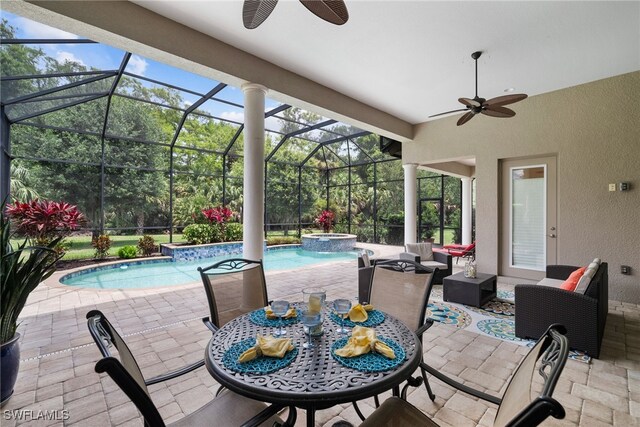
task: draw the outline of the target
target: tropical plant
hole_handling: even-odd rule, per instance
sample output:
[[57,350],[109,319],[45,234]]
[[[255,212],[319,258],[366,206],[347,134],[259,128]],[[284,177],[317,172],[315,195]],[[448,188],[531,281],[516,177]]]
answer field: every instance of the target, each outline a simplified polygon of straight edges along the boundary
[[119,258],[128,259],[135,258],[137,255],[138,251],[136,246],[131,245],[127,245],[122,247],[118,250],[117,254]]
[[192,224],[184,228],[183,233],[183,238],[190,244],[203,244],[217,242],[221,241],[221,235],[219,227],[217,225],[205,224]]
[[10,168],[10,192],[12,200],[16,202],[21,201],[29,202],[30,201],[38,198],[39,196],[38,192],[34,189],[32,183],[33,179],[31,175],[30,170],[13,162]]
[[54,239],[45,246],[27,246],[28,240],[26,239],[14,249],[11,244],[10,221],[5,215],[3,205],[0,209],[0,277],[1,294],[0,303],[0,343],[6,343],[14,337],[18,325],[17,320],[25,304],[30,293],[44,280],[52,275],[55,270],[55,263],[63,256],[55,251],[55,247],[61,241],[60,237]]
[[226,223],[230,220],[234,213],[228,207],[224,206],[218,206],[213,208],[203,209],[202,213],[212,226],[218,226],[222,238],[226,240]]
[[157,251],[158,247],[153,237],[149,235],[143,235],[139,240],[137,246],[139,253],[145,256],[150,256]]
[[229,223],[226,225],[225,236],[225,241],[239,241],[243,239],[243,228],[242,224],[238,223]]
[[326,233],[330,232],[333,227],[334,222],[335,218],[335,214],[329,210],[323,210],[320,215],[316,218],[315,222],[322,227],[323,231]]
[[274,245],[291,244],[299,244],[300,242],[300,238],[293,236],[269,236],[271,237],[267,237],[267,245],[270,246]]
[[233,213],[230,209],[224,206],[220,206],[212,208],[204,209],[203,208],[202,213],[208,221],[212,224],[216,223],[219,224],[226,222],[232,217]]
[[30,238],[35,245],[46,246],[53,240],[59,237],[64,238],[86,221],[84,216],[75,206],[65,202],[59,202],[36,199],[26,203],[18,202],[6,206],[6,213],[13,220],[17,233]]
[[94,258],[99,259],[103,259],[107,257],[109,250],[111,246],[111,240],[109,236],[103,234],[92,239],[91,245],[95,249]]

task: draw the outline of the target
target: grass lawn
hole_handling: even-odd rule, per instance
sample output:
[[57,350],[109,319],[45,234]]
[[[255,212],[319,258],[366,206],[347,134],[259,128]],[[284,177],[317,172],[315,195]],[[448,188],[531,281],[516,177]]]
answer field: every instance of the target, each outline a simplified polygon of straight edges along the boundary
[[[72,244],[62,259],[64,260],[92,259],[95,251],[91,245],[91,236],[74,236],[66,238],[66,241]],[[109,252],[109,256],[117,256],[118,249],[124,246],[131,245],[136,246],[141,236],[137,235],[131,235],[125,236],[117,235],[111,236],[111,246]],[[169,243],[169,234],[151,234],[157,244],[164,243]],[[182,234],[174,234],[173,242],[184,242]],[[12,239],[11,242],[14,247],[23,241],[19,239]]]

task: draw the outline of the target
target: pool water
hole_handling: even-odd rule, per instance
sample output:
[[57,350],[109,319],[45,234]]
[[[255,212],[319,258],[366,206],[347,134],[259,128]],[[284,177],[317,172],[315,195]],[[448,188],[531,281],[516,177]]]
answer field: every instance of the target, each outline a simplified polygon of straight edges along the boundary
[[[208,266],[225,259],[242,257],[240,254],[231,255],[187,261],[173,262],[169,260],[142,264],[119,264],[117,268],[109,267],[83,273],[72,274],[62,278],[61,282],[66,285],[88,288],[105,289],[137,289],[179,285],[201,280],[197,268]],[[356,260],[359,251],[325,253],[308,251],[297,248],[286,248],[288,249],[266,250],[264,257],[264,268],[268,271],[287,270],[307,266],[337,261]]]

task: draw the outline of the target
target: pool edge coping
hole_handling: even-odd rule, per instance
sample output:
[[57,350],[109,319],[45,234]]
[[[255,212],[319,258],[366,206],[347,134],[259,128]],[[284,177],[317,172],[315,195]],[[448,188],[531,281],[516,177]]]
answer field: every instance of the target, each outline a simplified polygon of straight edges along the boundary
[[[111,288],[107,289],[84,287],[69,285],[61,282],[61,279],[70,274],[76,273],[86,269],[96,268],[96,265],[103,266],[108,266],[122,264],[128,262],[143,260],[144,261],[155,261],[174,260],[169,255],[149,258],[147,257],[124,260],[118,260],[97,264],[93,264],[55,272],[48,278],[39,284],[39,286],[43,284],[53,288],[69,290],[96,292],[121,292],[148,293],[160,290],[165,291],[171,291],[177,289],[183,289],[188,286],[201,285],[200,281],[189,282],[177,285],[162,286],[145,288]],[[270,246],[267,248],[284,249],[294,247],[301,247],[301,244],[284,244]],[[371,249],[355,246],[353,249],[361,251],[365,250],[371,252],[375,255],[375,251]],[[349,262],[347,261],[334,261],[337,262]]]

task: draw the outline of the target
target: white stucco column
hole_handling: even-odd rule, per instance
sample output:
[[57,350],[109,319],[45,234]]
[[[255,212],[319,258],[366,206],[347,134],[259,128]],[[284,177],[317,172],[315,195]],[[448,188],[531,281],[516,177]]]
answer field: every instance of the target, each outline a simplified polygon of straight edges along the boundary
[[413,164],[403,164],[404,174],[404,211],[405,215],[404,228],[404,240],[405,244],[410,243],[416,243],[417,235],[417,165]]
[[265,97],[267,89],[263,86],[251,83],[241,85],[244,93],[244,155],[243,210],[243,256],[247,259],[258,260],[263,258],[264,208],[264,156],[265,134]]
[[472,202],[472,187],[471,183],[472,179],[468,177],[461,178],[462,184],[462,209],[461,220],[462,244],[467,245],[472,243]]

